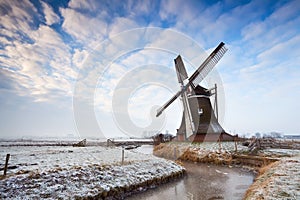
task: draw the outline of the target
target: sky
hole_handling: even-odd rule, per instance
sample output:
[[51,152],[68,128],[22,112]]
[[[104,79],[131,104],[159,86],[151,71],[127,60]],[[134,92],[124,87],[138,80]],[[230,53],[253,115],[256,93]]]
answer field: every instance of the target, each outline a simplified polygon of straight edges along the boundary
[[79,138],[93,137],[104,138],[131,136],[138,137],[166,131],[175,134],[180,125],[182,114],[182,106],[179,98],[159,118],[155,117],[156,109],[172,97],[179,89],[173,60],[180,54],[190,75],[197,69],[207,56],[220,42],[224,42],[228,50],[213,70],[200,85],[210,88],[216,83],[218,88],[219,121],[227,132],[241,135],[276,131],[285,134],[300,134],[300,78],[300,5],[298,1],[249,0],[235,1],[194,1],[184,0],[148,1],[38,0],[0,0],[0,138],[62,137]]

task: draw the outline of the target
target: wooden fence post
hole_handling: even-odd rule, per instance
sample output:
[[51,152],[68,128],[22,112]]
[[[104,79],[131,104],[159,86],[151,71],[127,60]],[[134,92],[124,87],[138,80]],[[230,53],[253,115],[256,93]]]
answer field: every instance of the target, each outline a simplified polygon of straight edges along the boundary
[[122,166],[124,163],[124,147],[122,147]]
[[219,145],[219,150],[221,153],[222,149],[222,142],[223,138],[222,133],[219,137],[218,141]]
[[8,167],[8,163],[10,156],[10,154],[7,154],[6,157],[5,165],[4,170],[4,176],[6,176],[7,169]]
[[178,148],[174,147],[174,160],[178,159],[177,158],[177,149]]
[[237,136],[234,136],[235,146],[235,152],[237,152]]

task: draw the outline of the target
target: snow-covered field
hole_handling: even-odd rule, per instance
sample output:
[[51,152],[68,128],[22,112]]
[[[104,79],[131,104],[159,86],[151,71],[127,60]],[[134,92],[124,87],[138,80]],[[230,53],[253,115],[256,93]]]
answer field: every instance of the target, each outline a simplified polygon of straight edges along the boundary
[[6,177],[0,180],[0,198],[27,199],[33,199],[48,198],[53,199],[83,197],[95,197],[98,195],[110,195],[116,193],[120,189],[124,192],[131,190],[131,186],[143,186],[148,182],[153,181],[158,183],[164,177],[179,175],[185,169],[171,161],[159,158],[149,154],[143,154],[136,151],[125,150],[124,159],[124,165],[121,164],[122,158],[122,149],[114,147],[59,147],[49,147],[45,146],[39,147],[13,146],[15,147],[1,147],[0,151],[1,163],[1,169],[3,166],[7,152],[11,154],[9,162],[9,166],[14,166],[14,169],[9,169]]
[[287,149],[269,148],[267,149],[261,150],[260,152],[265,155],[270,156],[277,157],[275,156],[280,157],[290,157],[300,155],[300,150],[294,149]]
[[[7,153],[11,154],[9,162],[10,165],[18,166],[16,167],[18,168],[8,171],[8,174],[14,174],[21,170],[26,170],[42,172],[55,168],[67,168],[75,166],[79,166],[86,167],[92,164],[109,164],[120,163],[122,160],[122,149],[120,148],[104,147],[100,146],[96,147],[75,147],[69,146],[65,147],[55,146],[43,146],[39,147],[33,146],[14,146],[10,147],[1,147],[0,152],[0,156],[2,160],[1,165],[4,166],[5,157]],[[125,150],[124,161],[138,161],[142,160],[153,159],[154,157],[150,155],[146,155],[130,151]]]
[[[182,173],[184,169],[173,162],[153,156],[150,149],[148,154],[140,153],[139,149],[129,150],[125,150],[123,166],[122,163],[122,148],[115,147],[93,146],[86,147],[58,146],[1,146],[0,151],[0,172],[2,175],[6,154],[11,154],[9,162],[9,169],[5,178],[0,178],[0,199],[10,198],[11,199],[36,199],[47,198],[52,199],[79,198],[85,198],[89,197],[98,198],[105,196],[120,195],[124,195],[131,191],[141,191],[151,184],[159,184],[163,177],[175,176]],[[262,156],[275,157],[281,160],[274,163],[266,169],[262,169],[259,176],[251,187],[247,193],[247,199],[300,199],[300,151],[289,149],[265,149],[257,153]],[[195,154],[198,158],[217,159],[221,161],[226,160],[226,156],[236,153],[245,154],[249,149],[241,145],[237,145],[237,152],[235,150],[235,142],[227,142],[225,143],[210,143],[194,144],[186,143],[166,144],[171,150],[167,152],[171,157],[184,155],[187,149]],[[175,145],[177,153],[173,150]]]

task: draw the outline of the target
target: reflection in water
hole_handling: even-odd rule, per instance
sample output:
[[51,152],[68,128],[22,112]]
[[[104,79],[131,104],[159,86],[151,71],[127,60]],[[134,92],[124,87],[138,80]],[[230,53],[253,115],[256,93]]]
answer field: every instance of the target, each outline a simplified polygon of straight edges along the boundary
[[216,199],[224,199],[235,200],[242,199],[248,187],[252,184],[253,180],[253,174],[249,172],[246,172],[241,169],[237,168],[230,168],[223,166],[219,166],[207,164],[199,164],[189,163],[185,162],[184,165],[187,171],[187,175],[181,179],[173,182],[161,185],[154,189],[150,189],[145,192],[128,197],[127,199],[134,200],[139,200],[143,199],[152,200],[189,200],[191,199],[196,200],[207,199],[211,200]]

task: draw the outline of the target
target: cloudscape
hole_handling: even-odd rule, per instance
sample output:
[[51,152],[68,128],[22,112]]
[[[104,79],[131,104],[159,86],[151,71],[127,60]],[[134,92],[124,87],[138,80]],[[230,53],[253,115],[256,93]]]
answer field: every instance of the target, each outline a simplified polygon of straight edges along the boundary
[[202,84],[209,87],[217,82],[219,89],[220,122],[227,132],[241,135],[259,132],[264,133],[275,131],[286,134],[300,134],[300,104],[300,5],[298,1],[266,1],[256,0],[234,1],[182,1],[178,0],[154,1],[132,1],[30,0],[1,0],[0,8],[0,138],[89,136],[98,137],[136,136],[134,131],[141,135],[157,131],[175,133],[180,124],[182,110],[180,99],[176,101],[160,119],[154,118],[156,107],[166,102],[179,88],[174,67],[174,60],[178,54],[182,55],[189,74],[193,72],[213,49],[223,40],[229,50]]

